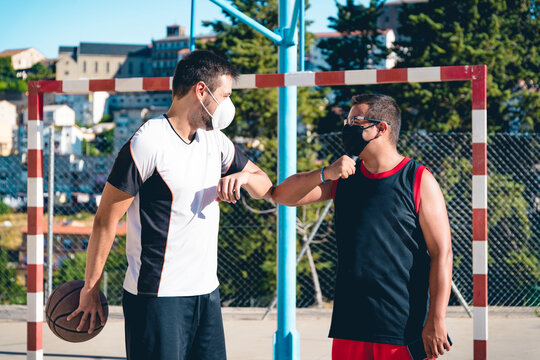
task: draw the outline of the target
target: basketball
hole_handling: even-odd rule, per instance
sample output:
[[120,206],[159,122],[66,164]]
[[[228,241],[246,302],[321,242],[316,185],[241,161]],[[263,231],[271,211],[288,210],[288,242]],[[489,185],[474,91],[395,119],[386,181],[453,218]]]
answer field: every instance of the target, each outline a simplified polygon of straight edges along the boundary
[[[82,331],[75,330],[79,324],[83,314],[82,312],[68,322],[66,319],[72,312],[76,310],[79,304],[79,300],[80,292],[84,285],[84,281],[80,280],[73,280],[65,283],[61,285],[52,292],[47,302],[45,312],[48,325],[52,332],[61,339],[71,342],[81,342],[86,341],[96,336],[103,328],[98,315],[96,318],[96,326],[91,334],[88,333],[90,319],[89,317]],[[100,290],[99,294],[104,316],[106,322],[108,315],[108,304],[105,296]]]

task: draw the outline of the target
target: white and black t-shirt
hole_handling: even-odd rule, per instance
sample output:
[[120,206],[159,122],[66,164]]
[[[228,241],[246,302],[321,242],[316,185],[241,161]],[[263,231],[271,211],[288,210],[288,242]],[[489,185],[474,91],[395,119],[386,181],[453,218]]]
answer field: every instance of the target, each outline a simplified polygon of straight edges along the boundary
[[192,142],[188,144],[176,133],[165,115],[146,121],[120,151],[107,181],[115,187],[136,197],[127,212],[127,238],[126,251],[128,266],[123,288],[133,294],[156,296],[189,296],[207,294],[216,289],[219,284],[217,277],[217,247],[219,219],[219,209],[216,190],[220,177],[241,171],[249,161],[222,132],[198,130]]

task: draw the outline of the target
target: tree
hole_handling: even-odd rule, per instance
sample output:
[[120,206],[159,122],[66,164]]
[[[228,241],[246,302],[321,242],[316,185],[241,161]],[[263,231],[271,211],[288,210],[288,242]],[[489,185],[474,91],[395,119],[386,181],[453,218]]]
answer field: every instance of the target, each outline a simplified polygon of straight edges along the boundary
[[[400,16],[399,40],[396,44],[396,50],[399,57],[398,67],[439,66],[487,64],[488,70],[488,124],[491,131],[507,131],[513,129],[524,131],[533,131],[538,128],[540,101],[538,90],[540,67],[540,56],[538,52],[540,25],[539,21],[540,9],[530,0],[432,0],[427,3],[421,3],[403,6]],[[411,84],[394,86],[392,92],[404,110],[405,128],[421,128],[438,131],[471,130],[471,89],[469,83],[453,82],[449,83]]]
[[46,79],[54,79],[54,71],[50,68],[41,63],[35,63],[28,72],[28,75],[27,80],[30,81],[34,81]]
[[17,283],[16,278],[16,269],[14,265],[9,263],[8,254],[4,248],[0,247],[0,304],[26,304],[26,293],[25,288]]
[[[359,69],[371,69],[380,67],[380,63],[386,59],[388,52],[382,33],[377,27],[377,21],[385,2],[381,0],[371,0],[369,6],[358,4],[353,0],[347,0],[344,5],[336,1],[337,15],[328,17],[329,27],[342,35],[338,37],[333,37],[320,40],[318,46],[328,65],[321,70],[328,71]],[[331,106],[332,110],[324,120],[319,123],[319,132],[324,133],[339,130],[343,124],[343,110],[349,107],[351,97],[356,94],[368,91],[374,87],[366,86],[360,87],[346,86],[332,87]]]
[[[116,236],[113,247],[107,259],[104,270],[107,274],[107,300],[110,305],[120,305],[123,291],[123,281],[127,267],[127,262],[125,252],[126,236]],[[55,287],[69,281],[76,280],[85,280],[86,251],[83,252],[71,253],[68,257],[61,262],[61,267],[55,271],[53,279]],[[102,277],[101,286],[101,290],[104,291],[105,282]]]
[[[400,25],[394,50],[398,59],[396,68],[487,64],[488,68],[488,122],[490,131],[535,131],[539,123],[540,94],[539,90],[540,57],[538,50],[540,27],[539,17],[540,9],[530,0],[431,0],[427,3],[402,4],[399,17]],[[431,131],[469,131],[471,126],[471,87],[469,82],[444,82],[365,86],[359,89],[363,92],[382,92],[394,97],[402,109],[403,121],[403,130],[420,129]],[[351,0],[344,5],[338,5],[338,16],[330,19],[332,28],[343,33],[345,37],[330,39],[321,44],[330,70],[365,69],[370,67],[370,52],[365,49],[379,49],[376,54],[386,55],[375,37],[366,35],[376,32],[376,18],[382,5],[380,1],[371,1],[369,9],[355,3]],[[357,90],[351,87],[335,88],[336,100],[333,105],[343,106]],[[350,34],[364,34],[355,37]],[[333,124],[336,119],[328,119]]]
[[[197,42],[197,48],[208,50],[225,57],[235,65],[242,74],[263,73],[277,73],[278,56],[277,47],[268,38],[242,23],[224,11],[225,16],[229,19],[228,23],[221,21],[204,21],[204,26],[211,27],[216,34],[216,41]],[[276,137],[277,121],[277,88],[270,89],[242,90],[233,91],[232,100],[236,108],[236,121],[224,131],[229,136],[238,135],[251,138],[259,136]],[[308,130],[313,129],[319,119],[325,115],[325,105],[324,98],[327,91],[300,87],[298,91],[298,108],[299,120],[305,124]],[[254,1],[234,0],[233,5],[241,11],[270,29],[278,28],[278,9],[276,0],[258,0]],[[306,32],[306,51],[314,40],[314,36]]]
[[23,92],[27,90],[27,85],[25,81],[21,79],[17,78],[17,74],[12,66],[12,62],[10,57],[0,57],[0,93],[11,92]]

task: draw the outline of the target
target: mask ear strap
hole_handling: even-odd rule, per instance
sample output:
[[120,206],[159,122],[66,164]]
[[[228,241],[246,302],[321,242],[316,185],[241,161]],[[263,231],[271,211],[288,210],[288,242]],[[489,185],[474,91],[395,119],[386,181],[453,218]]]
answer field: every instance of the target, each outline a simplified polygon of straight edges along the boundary
[[213,94],[207,85],[205,83],[205,86],[208,91],[208,92],[213,99],[218,105],[220,104],[214,96]]

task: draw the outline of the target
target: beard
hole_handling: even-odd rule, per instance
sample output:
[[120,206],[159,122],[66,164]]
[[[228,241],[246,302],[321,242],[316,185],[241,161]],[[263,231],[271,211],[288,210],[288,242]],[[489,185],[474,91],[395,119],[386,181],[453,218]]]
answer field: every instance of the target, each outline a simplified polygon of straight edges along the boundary
[[[198,118],[198,126],[208,131],[209,130],[213,130],[212,119],[212,118],[208,113],[203,107],[201,104],[201,106]],[[209,102],[203,105],[208,109]]]

